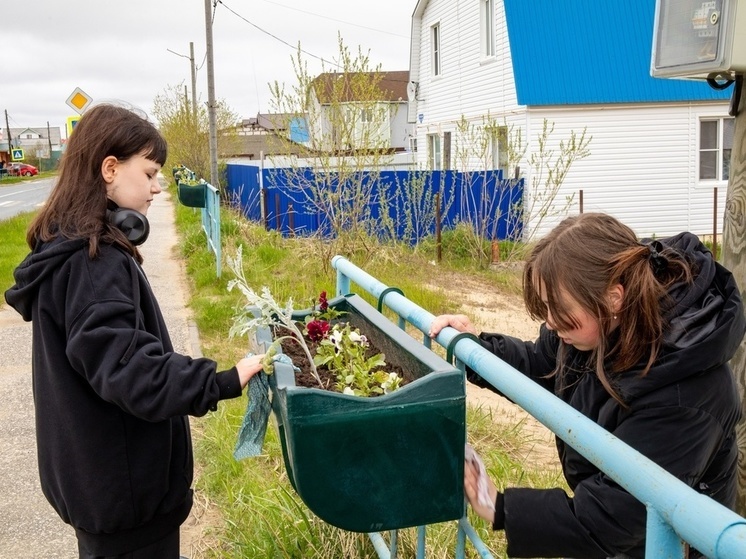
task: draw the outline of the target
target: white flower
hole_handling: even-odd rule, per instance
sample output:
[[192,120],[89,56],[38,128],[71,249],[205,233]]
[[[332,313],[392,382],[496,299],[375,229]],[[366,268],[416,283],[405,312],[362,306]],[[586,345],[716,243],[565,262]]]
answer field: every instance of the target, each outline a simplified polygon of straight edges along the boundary
[[342,332],[336,329],[329,335],[329,338],[334,344],[337,349],[340,349],[343,336]]
[[351,395],[355,395],[354,392],[352,388],[348,386],[346,386],[343,391],[343,394]]
[[348,335],[349,340],[354,343],[360,343],[362,338],[362,336],[356,331],[351,331]]
[[388,373],[388,377],[385,381],[381,383],[381,387],[384,391],[385,394],[387,394],[391,391],[395,390],[399,387],[400,381],[399,377],[398,377],[397,373],[392,372]]

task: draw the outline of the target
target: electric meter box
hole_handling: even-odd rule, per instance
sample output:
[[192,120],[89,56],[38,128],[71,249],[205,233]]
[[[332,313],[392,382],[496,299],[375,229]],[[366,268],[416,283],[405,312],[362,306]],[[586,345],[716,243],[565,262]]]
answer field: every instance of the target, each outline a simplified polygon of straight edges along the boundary
[[695,79],[731,79],[734,75],[746,72],[746,0],[656,0],[655,24],[653,36],[651,67],[651,76],[656,77],[688,78]]

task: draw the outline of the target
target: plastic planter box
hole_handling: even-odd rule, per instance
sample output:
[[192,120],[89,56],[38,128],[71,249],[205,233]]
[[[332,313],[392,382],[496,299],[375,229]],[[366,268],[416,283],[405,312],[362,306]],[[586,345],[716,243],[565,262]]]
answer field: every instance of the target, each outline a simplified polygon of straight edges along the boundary
[[[289,365],[277,363],[270,379],[273,412],[278,425],[285,465],[293,487],[310,510],[327,523],[346,530],[358,532],[382,531],[454,520],[464,515],[463,475],[465,436],[465,387],[464,374],[412,338],[357,295],[348,295],[329,302],[331,306],[347,312],[342,318],[361,330],[385,356],[387,362],[395,363],[412,372],[417,380],[388,395],[369,398],[345,395],[320,389],[295,386],[293,370]],[[300,321],[309,310],[295,314]]]
[[177,189],[179,202],[185,206],[197,208],[206,208],[206,183],[194,184],[194,185],[179,181],[177,184]]

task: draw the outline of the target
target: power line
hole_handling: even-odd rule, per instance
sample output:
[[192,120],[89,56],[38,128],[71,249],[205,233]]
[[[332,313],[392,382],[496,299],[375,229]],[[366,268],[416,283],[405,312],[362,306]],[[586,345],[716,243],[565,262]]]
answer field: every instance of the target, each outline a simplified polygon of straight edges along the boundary
[[271,1],[272,0],[261,0],[267,3],[282,7],[291,10],[325,19],[332,21],[377,32],[404,38],[409,39],[409,36],[399,34],[384,30],[374,28],[347,21],[334,18],[320,14],[308,11]]
[[306,55],[316,58],[327,64],[333,64],[336,66],[340,66],[337,64],[329,61],[320,56],[314,54],[291,44],[279,37],[253,23],[243,16],[234,11],[221,0],[215,0],[236,16],[244,21],[256,29],[295,50],[297,48]]

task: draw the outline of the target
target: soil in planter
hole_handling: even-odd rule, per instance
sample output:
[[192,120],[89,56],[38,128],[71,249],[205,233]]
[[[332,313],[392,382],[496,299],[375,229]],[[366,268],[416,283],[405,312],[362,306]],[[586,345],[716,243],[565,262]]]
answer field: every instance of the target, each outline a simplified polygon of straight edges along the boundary
[[[282,352],[287,355],[300,370],[295,376],[296,386],[319,388],[319,384],[314,376],[306,354],[298,341],[292,337],[286,337],[281,342]],[[335,385],[337,381],[336,376],[325,366],[320,366],[316,369],[326,390],[336,392]],[[383,369],[387,372],[395,372],[402,379],[400,387],[416,380],[411,373],[392,363],[386,358],[386,365]],[[370,346],[366,350],[366,359],[382,352],[370,341]],[[306,339],[311,355],[315,355],[319,343]],[[281,328],[276,331],[275,336],[292,336],[288,330]],[[299,329],[303,330],[302,323]]]

